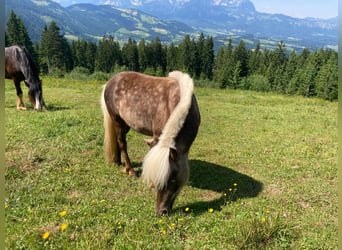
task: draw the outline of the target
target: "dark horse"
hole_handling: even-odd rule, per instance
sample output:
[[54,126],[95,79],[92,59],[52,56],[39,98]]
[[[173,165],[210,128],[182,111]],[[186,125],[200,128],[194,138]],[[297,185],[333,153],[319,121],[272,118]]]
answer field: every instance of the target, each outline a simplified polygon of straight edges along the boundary
[[14,82],[17,94],[17,110],[26,110],[22,98],[22,90],[20,84],[23,80],[29,89],[28,93],[29,99],[34,109],[41,111],[43,106],[46,108],[42,95],[42,82],[39,78],[39,73],[28,51],[16,45],[5,48],[5,79],[12,79]]
[[101,104],[104,117],[104,126],[105,130],[104,141],[104,148],[106,161],[121,164],[121,152],[125,160],[125,170],[129,175],[136,176],[127,153],[126,135],[130,128],[145,135],[153,136],[152,140],[145,140],[151,148],[145,157],[143,163],[142,178],[147,185],[157,190],[157,198],[156,213],[160,215],[170,213],[176,197],[188,179],[189,174],[188,157],[189,150],[197,134],[200,123],[200,115],[196,99],[193,93],[193,81],[188,75],[178,71],[170,72],[169,77],[154,77],[135,72],[121,72],[108,81],[104,87],[101,100]]

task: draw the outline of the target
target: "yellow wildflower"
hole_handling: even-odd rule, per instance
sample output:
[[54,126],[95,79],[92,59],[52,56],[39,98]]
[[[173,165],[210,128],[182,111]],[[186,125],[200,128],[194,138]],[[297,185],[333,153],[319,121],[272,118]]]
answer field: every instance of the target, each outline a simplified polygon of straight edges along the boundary
[[266,219],[267,218],[263,217],[260,219],[263,224],[266,220]]
[[189,212],[190,211],[189,207],[186,207],[185,210],[185,212]]
[[236,187],[237,185],[237,183],[234,183],[233,186]]
[[166,235],[166,230],[164,228],[162,231],[163,236],[164,235]]
[[213,213],[214,209],[213,208],[209,208],[208,211],[209,213]]
[[173,228],[175,227],[175,223],[171,223],[170,227],[171,225],[171,228]]
[[49,232],[45,232],[42,236],[42,237],[45,241],[49,236],[50,235]]
[[60,229],[62,232],[67,228],[67,224],[63,223],[60,227]]
[[59,215],[62,217],[63,217],[68,213],[64,210],[60,212],[59,211]]
[[162,224],[163,222],[163,220],[161,218],[159,221],[159,224]]

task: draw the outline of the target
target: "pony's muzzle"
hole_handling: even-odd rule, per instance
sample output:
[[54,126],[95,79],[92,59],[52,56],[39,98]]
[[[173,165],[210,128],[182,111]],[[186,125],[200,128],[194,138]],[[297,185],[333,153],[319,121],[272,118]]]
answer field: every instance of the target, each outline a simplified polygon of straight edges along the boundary
[[36,101],[36,104],[34,108],[36,111],[42,111],[42,105],[40,104],[41,103]]
[[169,215],[171,211],[171,209],[166,208],[158,209],[157,207],[156,212],[156,213],[158,216]]

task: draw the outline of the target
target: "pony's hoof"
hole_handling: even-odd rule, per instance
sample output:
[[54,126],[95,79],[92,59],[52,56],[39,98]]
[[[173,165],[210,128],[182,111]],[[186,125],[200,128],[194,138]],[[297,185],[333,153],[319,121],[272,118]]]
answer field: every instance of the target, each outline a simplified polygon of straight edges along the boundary
[[132,177],[137,177],[136,172],[132,169],[125,169],[125,168],[121,171],[126,174],[127,174]]
[[136,172],[134,170],[130,170],[128,173],[130,177],[137,177]]
[[18,110],[26,110],[26,107],[22,106],[18,106],[17,109]]
[[150,191],[151,190],[154,190],[155,188],[154,184],[151,183],[149,186]]

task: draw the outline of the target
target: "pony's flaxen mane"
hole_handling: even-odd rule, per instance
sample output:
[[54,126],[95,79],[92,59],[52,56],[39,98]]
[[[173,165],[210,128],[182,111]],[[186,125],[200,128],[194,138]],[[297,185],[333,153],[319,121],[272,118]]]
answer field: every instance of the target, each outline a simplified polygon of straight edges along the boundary
[[170,171],[170,167],[169,158],[170,148],[175,148],[175,138],[181,129],[188,114],[191,105],[193,92],[193,82],[189,75],[178,71],[169,72],[169,77],[175,78],[178,82],[180,87],[180,100],[179,102],[170,116],[164,127],[158,142],[148,153],[144,158],[142,176],[145,183],[156,188],[157,190],[161,190],[166,186]]

